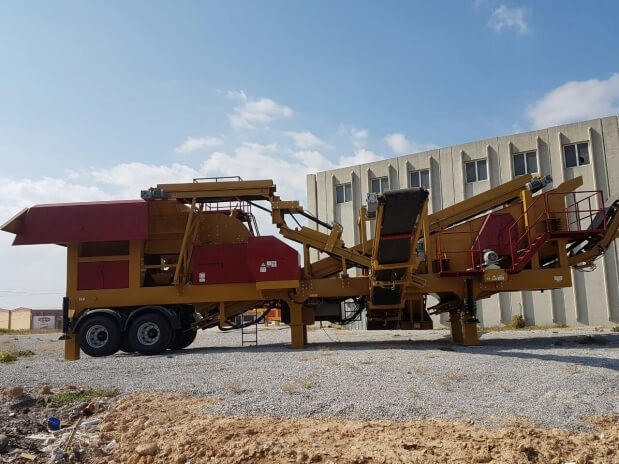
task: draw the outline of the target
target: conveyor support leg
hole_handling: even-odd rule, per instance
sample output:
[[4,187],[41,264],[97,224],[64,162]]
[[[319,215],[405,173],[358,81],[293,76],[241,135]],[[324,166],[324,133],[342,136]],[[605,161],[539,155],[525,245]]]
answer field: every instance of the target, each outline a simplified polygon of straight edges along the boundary
[[470,320],[472,319],[467,312],[450,312],[450,319],[452,342],[456,344],[467,346],[476,346],[480,345],[477,328],[477,323]]
[[291,318],[291,348],[298,349],[304,348],[307,343],[307,329],[303,319],[303,306],[300,304],[290,304]]
[[464,340],[462,326],[461,315],[459,312],[451,311],[450,314],[450,322],[452,342],[458,344],[463,344]]
[[463,313],[462,327],[463,339],[463,345],[468,346],[476,346],[480,345],[477,328],[477,322],[468,322],[469,316]]
[[78,345],[77,338],[77,334],[71,334],[70,337],[64,340],[65,344],[64,350],[65,356],[65,360],[78,360],[80,357],[80,349]]

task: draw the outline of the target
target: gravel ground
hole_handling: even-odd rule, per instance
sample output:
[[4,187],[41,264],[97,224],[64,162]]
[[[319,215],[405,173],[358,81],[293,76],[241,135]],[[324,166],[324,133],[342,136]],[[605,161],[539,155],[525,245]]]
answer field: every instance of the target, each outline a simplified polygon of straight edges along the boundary
[[73,362],[62,360],[62,344],[54,334],[0,336],[0,349],[32,350],[36,354],[9,364],[0,364],[0,386],[75,385],[117,388],[124,392],[145,391],[164,391],[214,396],[223,399],[217,405],[208,408],[208,412],[230,415],[339,417],[361,419],[416,419],[433,418],[452,419],[486,425],[502,425],[506,418],[521,417],[542,425],[576,430],[586,428],[585,418],[589,416],[619,414],[619,334],[606,329],[488,332],[481,337],[482,347],[466,347],[450,345],[447,330],[365,332],[330,329],[309,330],[309,348],[295,351],[289,348],[290,335],[288,327],[259,329],[259,346],[241,347],[241,333],[212,330],[199,333],[196,342],[187,350],[148,357],[120,353],[108,358],[90,358],[84,355],[81,360]]

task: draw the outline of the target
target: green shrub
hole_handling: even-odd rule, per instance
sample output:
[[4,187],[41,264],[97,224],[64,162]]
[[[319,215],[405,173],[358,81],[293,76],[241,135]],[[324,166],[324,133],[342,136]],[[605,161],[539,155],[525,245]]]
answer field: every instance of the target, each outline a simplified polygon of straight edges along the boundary
[[27,357],[32,356],[36,353],[30,350],[22,350],[18,351],[12,350],[0,350],[0,363],[7,363],[16,361],[20,357]]
[[88,402],[96,398],[107,397],[112,397],[118,395],[119,391],[116,389],[84,389],[80,390],[67,391],[56,393],[52,398],[50,403],[54,406],[61,406],[83,402]]

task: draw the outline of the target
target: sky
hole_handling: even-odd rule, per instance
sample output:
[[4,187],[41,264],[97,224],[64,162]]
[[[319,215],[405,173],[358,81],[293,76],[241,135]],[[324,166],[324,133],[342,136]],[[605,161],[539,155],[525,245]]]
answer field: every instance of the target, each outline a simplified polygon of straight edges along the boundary
[[[187,182],[197,177],[240,176],[244,179],[273,179],[282,198],[305,201],[306,174],[435,148],[619,113],[618,3],[614,0],[580,1],[471,0],[397,1],[322,0],[200,1],[5,1],[0,5],[0,225],[23,208],[42,203],[139,198],[140,191],[158,183]],[[58,308],[65,288],[65,248],[53,245],[11,247],[12,234],[0,233],[0,307]]]

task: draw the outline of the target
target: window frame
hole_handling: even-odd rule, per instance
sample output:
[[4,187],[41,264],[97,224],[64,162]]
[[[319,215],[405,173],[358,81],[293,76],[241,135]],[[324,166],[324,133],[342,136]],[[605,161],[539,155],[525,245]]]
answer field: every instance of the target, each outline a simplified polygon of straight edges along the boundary
[[[389,177],[387,176],[377,176],[379,177],[374,177],[370,179],[369,191],[372,193],[381,194],[390,189],[389,181]],[[379,184],[379,191],[375,191],[373,187],[374,187],[374,183],[376,180]],[[386,185],[386,188],[383,188],[383,181]]]
[[[519,176],[527,174],[539,174],[539,162],[538,157],[537,150],[529,150],[512,154],[512,165],[514,176]],[[516,156],[522,156],[524,165],[524,172],[520,173],[516,172]],[[535,170],[529,170],[528,154],[530,155],[533,154],[535,158]]]
[[[335,200],[336,204],[341,204],[353,201],[352,200],[352,182],[343,182],[345,183],[335,184]],[[341,189],[343,201],[339,201],[338,189]]]
[[[431,183],[430,169],[419,169],[417,170],[413,170],[409,171],[408,179],[410,188],[423,188],[430,191]],[[424,186],[422,182],[422,173],[427,173],[427,186]],[[417,184],[419,185],[414,185],[413,178],[413,174],[417,174],[418,181]]]
[[[579,142],[564,144],[562,148],[563,154],[563,162],[565,168],[572,168],[589,165],[591,162],[590,141],[585,141],[583,142]],[[576,164],[568,165],[568,160],[566,150],[569,146],[574,148],[574,155]],[[586,162],[581,162],[581,160],[579,148],[584,145],[586,145],[587,155]]]
[[[479,159],[472,160],[464,162],[464,169],[466,184],[484,181],[488,181],[488,164],[486,158],[481,158]],[[469,175],[467,167],[474,164],[475,166],[475,180],[469,180]],[[480,174],[479,165],[482,161],[485,167],[485,178],[480,179]]]

